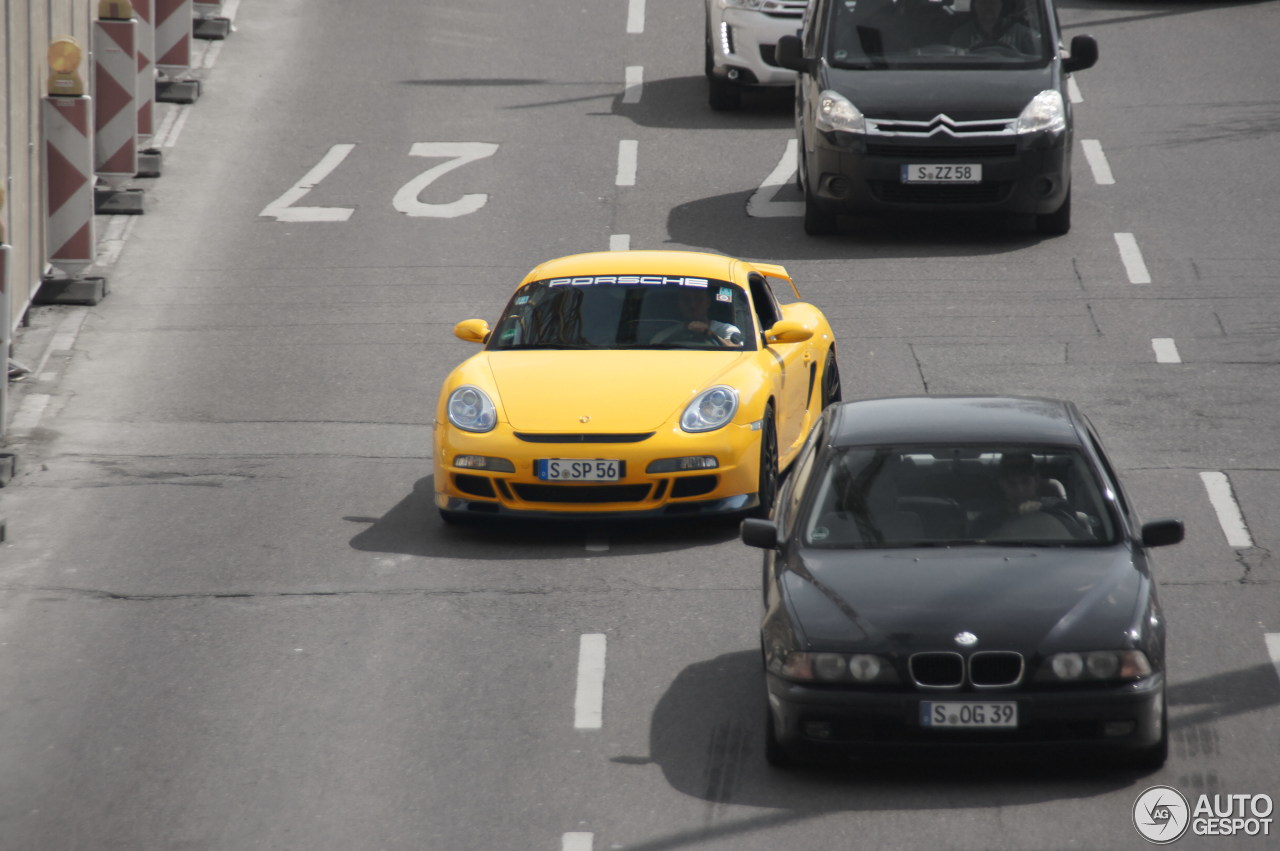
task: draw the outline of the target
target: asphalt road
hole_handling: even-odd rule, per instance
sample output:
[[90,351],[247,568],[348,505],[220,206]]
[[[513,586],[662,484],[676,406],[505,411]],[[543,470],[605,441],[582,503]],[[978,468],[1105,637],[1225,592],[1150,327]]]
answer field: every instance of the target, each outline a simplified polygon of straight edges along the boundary
[[[235,7],[236,30],[211,57],[198,103],[173,108],[162,178],[145,182],[149,207],[114,248],[110,295],[94,308],[40,308],[33,325],[53,330],[38,372],[14,391],[19,476],[0,494],[9,537],[0,547],[0,849],[565,849],[1142,848],[1132,808],[1143,789],[1164,783],[1187,795],[1280,795],[1280,581],[1270,552],[1280,536],[1280,343],[1280,113],[1277,3],[1062,0],[1066,32],[1096,35],[1102,61],[1078,77],[1074,230],[1049,240],[1015,224],[970,219],[860,221],[835,239],[804,236],[785,166],[792,117],[786,96],[754,98],[738,115],[707,110],[698,2],[468,2],[245,0]],[[1155,555],[1170,632],[1172,758],[1148,776],[1082,765],[991,762],[890,762],[792,774],[765,767],[757,648],[758,560],[729,525],[446,529],[431,508],[430,425],[442,376],[473,349],[450,333],[458,319],[495,316],[518,278],[538,261],[562,254],[627,246],[695,248],[783,263],[836,328],[846,398],[907,393],[998,392],[1072,397],[1096,422],[1145,517],[1182,516],[1188,541]],[[1267,837],[1183,837],[1178,848],[1275,848],[1278,823]]]

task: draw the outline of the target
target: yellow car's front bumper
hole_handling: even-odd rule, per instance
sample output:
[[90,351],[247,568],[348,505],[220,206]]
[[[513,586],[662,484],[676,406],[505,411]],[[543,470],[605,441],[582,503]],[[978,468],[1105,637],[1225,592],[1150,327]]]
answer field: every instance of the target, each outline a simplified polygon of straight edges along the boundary
[[[434,481],[436,506],[448,515],[507,515],[560,517],[631,517],[730,514],[748,511],[758,504],[760,436],[759,424],[734,423],[712,432],[692,434],[671,426],[647,435],[603,435],[599,434],[553,435],[516,433],[504,422],[490,432],[475,435],[438,420],[435,425]],[[536,461],[540,459],[608,459],[622,462],[622,473],[616,482],[549,482],[537,478]],[[655,461],[704,456],[716,458],[715,468],[660,472],[648,472]],[[478,459],[460,467],[458,459]]]

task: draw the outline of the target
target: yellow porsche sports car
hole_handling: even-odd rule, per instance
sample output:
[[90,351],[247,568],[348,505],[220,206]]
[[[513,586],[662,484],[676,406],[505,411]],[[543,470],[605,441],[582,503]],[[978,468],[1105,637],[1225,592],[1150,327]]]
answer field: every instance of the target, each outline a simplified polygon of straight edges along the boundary
[[538,265],[519,285],[494,328],[481,318],[459,322],[454,335],[485,347],[452,371],[442,386],[434,426],[435,502],[447,523],[488,516],[621,517],[769,513],[781,474],[796,456],[822,409],[842,398],[834,335],[819,309],[804,302],[778,303],[767,277],[795,284],[782,266],[686,251],[612,251],[572,255]]

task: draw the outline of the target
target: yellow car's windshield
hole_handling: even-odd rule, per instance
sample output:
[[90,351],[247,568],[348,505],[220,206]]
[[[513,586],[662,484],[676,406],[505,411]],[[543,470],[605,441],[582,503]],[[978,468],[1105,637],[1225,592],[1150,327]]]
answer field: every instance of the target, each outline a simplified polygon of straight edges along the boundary
[[748,297],[741,287],[725,281],[665,275],[602,275],[531,282],[520,288],[509,302],[488,343],[489,350],[538,349],[687,349],[754,350],[759,344]]

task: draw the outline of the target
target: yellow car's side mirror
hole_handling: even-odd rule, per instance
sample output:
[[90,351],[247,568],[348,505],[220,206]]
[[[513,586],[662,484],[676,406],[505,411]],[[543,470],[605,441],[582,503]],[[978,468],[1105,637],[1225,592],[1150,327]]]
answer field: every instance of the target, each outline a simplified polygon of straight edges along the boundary
[[454,328],[454,335],[460,339],[468,342],[483,343],[488,340],[490,333],[490,327],[484,319],[469,319],[457,323]]
[[812,339],[813,331],[798,322],[791,320],[780,320],[767,330],[766,338],[769,343],[799,343]]

